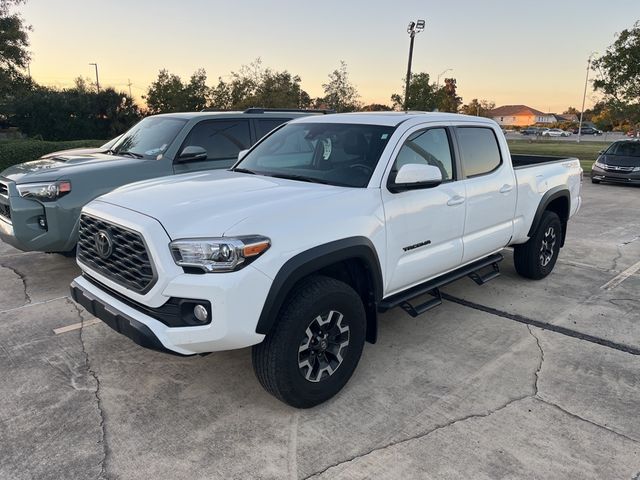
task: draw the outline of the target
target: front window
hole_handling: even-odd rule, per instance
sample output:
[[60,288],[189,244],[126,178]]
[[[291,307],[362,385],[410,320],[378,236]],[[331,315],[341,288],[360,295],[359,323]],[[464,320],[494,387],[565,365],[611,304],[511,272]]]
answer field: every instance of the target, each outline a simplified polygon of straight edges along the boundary
[[176,137],[185,124],[187,120],[169,117],[147,117],[135,125],[122,136],[113,147],[110,152],[116,155],[129,156],[136,158],[153,159],[157,159],[159,155],[163,154]]
[[236,165],[235,170],[275,177],[350,187],[366,187],[382,153],[395,127],[374,125],[318,123],[288,124],[270,135]]
[[607,155],[621,156],[630,157],[640,157],[640,142],[616,142],[609,147],[605,153]]

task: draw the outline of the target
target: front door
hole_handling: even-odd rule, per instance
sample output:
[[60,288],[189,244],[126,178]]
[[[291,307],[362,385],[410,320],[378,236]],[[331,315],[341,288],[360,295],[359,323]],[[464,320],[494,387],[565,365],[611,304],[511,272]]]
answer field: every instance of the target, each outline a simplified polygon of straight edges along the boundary
[[[387,229],[387,269],[385,297],[452,269],[460,264],[463,252],[462,239],[465,215],[465,196],[464,183],[459,180],[453,153],[451,132],[446,127],[428,128],[422,127],[413,128],[405,136],[388,175],[387,185],[381,186]],[[393,193],[387,188],[401,166],[410,163],[436,165],[441,171],[444,180],[439,186]]]
[[[239,152],[251,146],[251,140],[249,119],[233,119],[231,120],[207,120],[197,123],[185,139],[174,162],[174,173],[183,173],[191,171],[228,168],[237,161]],[[188,146],[203,147],[207,152],[207,158],[199,160],[180,161],[179,157],[181,152]]]

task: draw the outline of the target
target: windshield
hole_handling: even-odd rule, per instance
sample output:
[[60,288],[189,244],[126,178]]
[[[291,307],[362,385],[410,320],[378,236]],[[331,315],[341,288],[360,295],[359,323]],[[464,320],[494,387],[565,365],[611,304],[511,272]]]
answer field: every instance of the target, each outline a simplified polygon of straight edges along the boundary
[[147,117],[138,123],[129,130],[119,139],[111,150],[112,153],[118,155],[129,155],[136,158],[156,159],[159,155],[163,153],[175,138],[185,124],[186,120],[168,117]]
[[110,150],[121,137],[123,135],[120,135],[110,140],[101,146],[100,149],[105,150]]
[[286,125],[269,136],[258,145],[234,167],[234,170],[296,180],[350,187],[366,187],[381,155],[395,127],[374,125],[321,123],[302,123]]
[[606,152],[606,155],[622,156],[631,157],[640,157],[640,142],[631,141],[633,142],[618,142],[614,143],[610,146]]

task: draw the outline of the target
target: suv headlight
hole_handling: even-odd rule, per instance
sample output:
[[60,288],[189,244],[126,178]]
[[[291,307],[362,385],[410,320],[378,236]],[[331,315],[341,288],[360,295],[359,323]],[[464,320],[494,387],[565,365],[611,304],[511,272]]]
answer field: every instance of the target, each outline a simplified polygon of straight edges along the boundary
[[33,198],[42,201],[52,201],[57,199],[70,192],[71,190],[71,182],[67,181],[58,181],[54,182],[32,183],[15,185],[20,195],[25,198]]
[[239,269],[254,260],[270,247],[270,238],[254,235],[249,236],[227,237],[204,239],[184,239],[171,242],[170,247],[175,263],[180,266],[185,267],[199,268],[208,273],[227,272]]

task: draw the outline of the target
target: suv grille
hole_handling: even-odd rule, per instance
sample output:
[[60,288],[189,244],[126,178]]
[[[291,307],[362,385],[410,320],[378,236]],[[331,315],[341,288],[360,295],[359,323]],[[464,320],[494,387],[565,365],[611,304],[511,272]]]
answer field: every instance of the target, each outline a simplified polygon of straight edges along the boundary
[[139,233],[88,215],[81,215],[77,253],[78,260],[113,281],[137,293],[145,293],[155,284],[156,278],[146,246],[142,237]]

